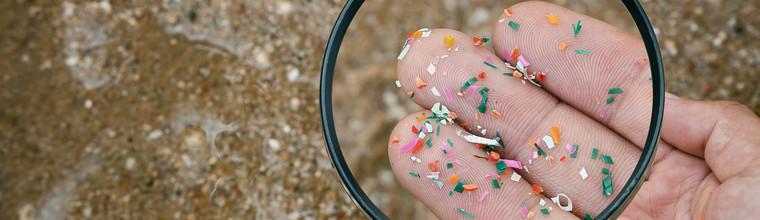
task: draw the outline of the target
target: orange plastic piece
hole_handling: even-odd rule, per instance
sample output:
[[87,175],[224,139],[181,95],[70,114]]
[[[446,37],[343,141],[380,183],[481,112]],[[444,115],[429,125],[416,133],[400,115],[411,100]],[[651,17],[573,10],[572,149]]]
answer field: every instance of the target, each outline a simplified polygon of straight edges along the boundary
[[560,22],[559,18],[554,15],[546,15],[546,17],[549,23],[555,25],[559,25],[560,23]]
[[551,135],[556,146],[557,145],[560,143],[560,132],[559,127],[555,126],[550,126]]
[[417,139],[416,143],[413,149],[412,148],[412,153],[416,155],[421,150],[424,143],[425,142],[421,140],[423,139]]
[[484,72],[480,72],[477,76],[478,78],[483,79],[486,77],[486,73]]
[[431,171],[432,172],[436,172],[438,171],[437,167],[435,163],[428,163],[428,167]]
[[411,38],[414,39],[420,38],[422,33],[420,31],[416,31],[412,34]]
[[508,8],[504,9],[505,16],[506,14],[509,18],[510,17],[512,16],[512,12],[511,8]]
[[484,44],[486,44],[484,43],[486,42],[481,39],[477,37],[473,37],[472,42],[473,40],[473,45],[477,47],[482,46]]
[[566,42],[562,41],[561,43],[560,41],[559,48],[560,50],[564,52],[568,48],[568,44]]
[[419,122],[420,122],[424,121],[427,117],[423,114],[422,114],[418,116],[417,119]]
[[494,151],[492,151],[488,153],[488,158],[493,161],[498,161],[500,159],[500,155],[496,152]]
[[494,109],[493,111],[492,109],[492,115],[498,118],[499,117],[503,116],[502,115],[500,112]]
[[533,185],[532,183],[532,188],[534,193],[538,196],[541,196],[541,193],[544,192],[544,189],[540,186],[539,185],[534,183]]
[[445,35],[443,39],[444,46],[447,48],[449,48],[453,47],[455,43],[455,39],[453,35]]
[[469,192],[474,191],[478,189],[478,185],[476,184],[467,184],[463,185],[464,192],[465,191]]
[[411,128],[411,130],[414,134],[418,134],[419,133],[419,129],[415,128],[417,127],[413,125]]
[[546,74],[543,72],[536,72],[535,74],[538,81],[543,82],[544,82],[546,78]]
[[458,116],[457,114],[453,112],[449,112],[447,115],[453,120],[455,120],[459,117]]
[[513,61],[517,61],[517,60],[519,56],[519,50],[518,48],[514,48],[511,54],[511,58]]
[[459,177],[457,175],[453,175],[449,177],[448,180],[450,183],[455,184],[459,181]]
[[416,87],[419,88],[423,88],[427,86],[428,84],[425,82],[419,77],[417,77],[416,80]]

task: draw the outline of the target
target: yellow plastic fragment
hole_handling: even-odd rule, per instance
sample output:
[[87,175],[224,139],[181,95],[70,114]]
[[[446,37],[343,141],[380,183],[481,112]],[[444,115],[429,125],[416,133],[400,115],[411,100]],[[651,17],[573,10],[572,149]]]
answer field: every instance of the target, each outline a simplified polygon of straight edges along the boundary
[[516,70],[512,73],[512,75],[513,77],[518,78],[522,78],[522,73]]
[[443,39],[444,46],[447,48],[451,48],[453,47],[455,43],[455,39],[453,35],[445,35]]

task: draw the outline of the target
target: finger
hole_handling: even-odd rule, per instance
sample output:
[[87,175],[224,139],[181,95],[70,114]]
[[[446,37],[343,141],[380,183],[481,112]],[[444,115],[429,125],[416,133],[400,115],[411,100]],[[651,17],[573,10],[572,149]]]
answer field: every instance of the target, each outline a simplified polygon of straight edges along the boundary
[[[502,156],[507,158],[519,160],[530,167],[529,170],[517,170],[527,179],[544,187],[546,194],[551,197],[559,193],[567,194],[574,201],[581,213],[598,213],[606,206],[614,195],[605,198],[601,191],[601,183],[605,176],[601,174],[601,168],[605,167],[613,170],[612,181],[616,189],[620,188],[630,174],[640,153],[638,149],[621,137],[597,122],[569,106],[559,102],[546,92],[532,85],[525,85],[511,77],[501,75],[507,70],[505,65],[498,65],[495,69],[483,63],[490,56],[494,56],[487,49],[473,46],[469,36],[452,30],[436,29],[429,36],[417,39],[407,54],[398,64],[399,81],[404,91],[414,92],[413,100],[425,109],[430,109],[434,103],[441,103],[457,114],[460,120],[470,132],[493,138],[497,131],[501,134],[507,147]],[[528,145],[529,141],[549,135],[550,124],[561,128],[561,140],[558,148],[550,149],[543,147],[547,153],[555,158],[556,165],[543,157],[536,161],[531,156],[538,150],[532,145]],[[566,144],[580,144],[580,150],[576,159],[569,159],[561,164],[557,160],[568,153],[563,149]],[[604,154],[614,158],[614,165],[607,165],[599,160],[590,160],[592,148],[597,148]],[[482,72],[486,75],[464,91],[462,96],[454,95],[447,97],[446,93],[457,93],[463,83]],[[476,91],[486,87],[491,89],[486,93],[488,99],[486,112],[482,114],[478,107],[483,97]],[[457,44],[450,49],[446,49],[442,39],[448,35],[453,36]],[[578,173],[584,167],[589,175],[588,179],[582,180]],[[431,64],[435,64],[435,72],[431,75],[427,70]],[[432,91],[433,87],[438,91],[439,97]],[[501,113],[495,115],[491,109]],[[472,87],[478,87],[474,91],[470,91]],[[424,84],[416,83],[421,80]],[[536,162],[529,164],[531,160]]]
[[760,119],[745,106],[735,102],[717,101],[698,101],[681,99],[670,96],[666,101],[663,121],[662,138],[669,143],[681,150],[696,156],[703,157],[710,167],[717,178],[722,181],[757,167],[760,163],[757,159],[760,155],[760,123]]
[[[546,78],[543,82],[543,88],[559,99],[601,122],[617,132],[631,142],[642,148],[646,139],[649,123],[652,101],[652,84],[650,80],[650,73],[646,59],[647,55],[641,40],[611,25],[553,4],[542,2],[524,2],[510,7],[512,17],[505,14],[494,24],[493,35],[494,39],[493,46],[497,55],[513,62],[511,55],[514,48],[518,48],[519,54],[529,61],[528,72],[546,72]],[[573,27],[580,19],[581,27],[576,38]],[[623,94],[608,94],[611,88],[621,88]],[[547,15],[557,19],[559,24],[550,23]],[[520,25],[516,30],[510,27],[509,22]],[[607,101],[611,96],[614,100],[609,105]],[[559,47],[564,42],[566,49]]]
[[[508,176],[499,176],[493,162],[474,157],[472,155],[482,154],[482,150],[458,137],[457,132],[463,129],[455,124],[441,125],[431,120],[427,121],[436,127],[422,132],[426,135],[422,140],[430,140],[430,146],[422,146],[417,154],[403,150],[408,143],[416,143],[419,134],[412,132],[413,128],[424,129],[424,122],[417,119],[420,115],[431,116],[431,112],[427,111],[410,115],[400,121],[394,129],[391,136],[388,150],[390,163],[395,175],[401,184],[439,217],[443,219],[466,219],[465,212],[481,219],[524,219],[531,215],[537,218],[576,219],[572,214],[561,210],[549,200],[533,193],[530,184],[523,179],[518,182],[510,180]],[[460,193],[455,190],[456,183],[449,182],[450,178],[456,178],[466,184],[473,184],[479,188],[473,191],[464,191]],[[551,210],[547,217],[542,214],[541,209]],[[499,188],[492,186],[495,179]],[[539,204],[542,198],[545,202],[543,206]],[[507,169],[507,173],[513,172]]]

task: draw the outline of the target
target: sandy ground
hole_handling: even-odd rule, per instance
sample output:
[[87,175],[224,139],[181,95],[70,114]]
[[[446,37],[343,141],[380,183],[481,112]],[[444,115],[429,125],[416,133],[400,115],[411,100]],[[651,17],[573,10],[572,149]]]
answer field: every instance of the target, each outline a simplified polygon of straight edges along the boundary
[[[344,1],[246,1],[242,3],[222,1],[106,1],[0,1],[0,120],[0,219],[323,219],[360,218],[361,213],[344,193],[324,151],[317,100],[320,63],[326,37]],[[417,108],[395,89],[395,62],[404,34],[422,27],[448,27],[474,34],[488,33],[491,20],[513,1],[430,1],[373,0],[363,8],[345,42],[336,74],[335,112],[341,139],[351,166],[370,196],[393,218],[430,217],[429,213],[398,186],[386,161],[385,142],[395,121]],[[643,1],[658,32],[665,63],[668,91],[689,98],[738,100],[760,113],[760,25],[760,1],[678,1]],[[586,0],[556,2],[633,32],[635,28],[616,1]]]

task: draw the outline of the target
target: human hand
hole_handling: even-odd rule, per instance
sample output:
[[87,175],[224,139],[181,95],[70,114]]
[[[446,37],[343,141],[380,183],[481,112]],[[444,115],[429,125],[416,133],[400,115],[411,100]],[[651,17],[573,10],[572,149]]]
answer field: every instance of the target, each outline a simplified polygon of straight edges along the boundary
[[[598,214],[616,195],[630,175],[640,155],[649,126],[652,98],[652,87],[645,48],[640,40],[616,28],[597,20],[548,3],[526,2],[510,7],[512,16],[503,15],[494,24],[492,44],[474,46],[472,37],[453,30],[435,29],[426,36],[412,36],[413,42],[398,64],[398,76],[403,91],[413,93],[412,100],[425,109],[430,109],[438,102],[456,114],[445,115],[459,122],[444,125],[429,111],[414,113],[401,120],[393,130],[389,144],[389,160],[399,182],[438,216],[445,219],[467,218],[468,214],[480,219],[498,219],[541,218],[575,219]],[[760,201],[760,171],[751,168],[760,167],[760,147],[760,119],[742,105],[726,102],[690,101],[667,95],[662,134],[648,179],[620,219],[750,219],[760,215],[760,210],[751,208]],[[479,146],[464,139],[468,132],[492,139],[498,130],[505,147],[496,147],[500,158],[521,161],[524,168],[515,170],[522,178],[519,182],[511,180],[514,174],[509,168],[497,177],[496,163]],[[508,60],[514,67],[517,61],[511,58],[513,48],[519,48],[519,53],[531,63],[526,74],[541,71],[546,73],[540,88],[521,78],[503,74],[513,72],[501,60]],[[549,199],[558,194],[566,194],[573,204],[572,212],[563,211]],[[602,195],[603,167],[611,171],[612,195]],[[590,159],[593,148],[615,160],[613,165]],[[422,129],[428,121],[432,128],[417,145],[418,134],[412,131]],[[467,79],[478,78],[461,96],[456,94]],[[483,97],[479,91],[488,87],[485,112],[478,109]],[[460,180],[468,190],[460,194],[454,189]],[[579,144],[575,158],[570,157],[573,147],[567,148],[567,144]],[[536,141],[546,156],[534,156]],[[559,144],[549,150],[544,136]],[[454,37],[454,45],[448,48],[444,39],[448,36]],[[582,27],[575,36],[573,25],[582,20]],[[623,94],[608,94],[611,88],[621,88]],[[557,136],[551,134],[550,127],[560,128]],[[435,181],[428,178],[434,171],[439,172]],[[589,175],[584,179],[578,174],[583,169]],[[545,216],[541,211],[550,207],[551,211]],[[449,181],[454,175],[459,181]],[[500,188],[492,186],[494,179]],[[561,199],[564,207],[568,201]],[[493,47],[494,55],[487,47]]]

